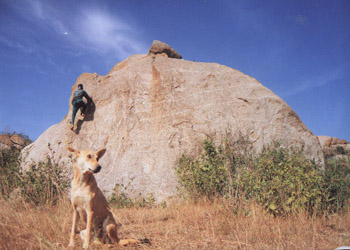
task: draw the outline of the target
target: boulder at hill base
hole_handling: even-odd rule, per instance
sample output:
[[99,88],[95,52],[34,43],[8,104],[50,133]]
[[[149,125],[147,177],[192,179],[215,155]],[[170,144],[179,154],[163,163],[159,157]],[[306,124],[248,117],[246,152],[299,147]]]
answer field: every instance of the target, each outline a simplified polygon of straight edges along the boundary
[[107,152],[100,162],[103,169],[96,176],[99,185],[103,190],[110,191],[118,184],[128,185],[128,191],[145,195],[153,194],[158,201],[176,194],[177,179],[173,168],[181,155],[198,153],[204,139],[209,138],[217,142],[224,138],[228,131],[235,136],[240,134],[248,136],[257,150],[275,140],[279,140],[285,145],[299,146],[304,145],[307,156],[323,163],[323,153],[317,138],[307,128],[292,109],[280,98],[253,78],[231,68],[214,63],[202,63],[167,57],[167,53],[162,53],[158,51],[147,55],[135,55],[115,65],[106,76],[85,73],[80,76],[72,88],[72,94],[79,83],[84,84],[84,88],[93,98],[95,106],[91,106],[89,113],[84,119],[77,114],[78,132],[74,133],[69,128],[72,110],[71,100],[67,101],[68,113],[62,121],[46,130],[37,140],[23,150],[24,167],[32,161],[44,161],[48,155],[54,158],[56,162],[63,164],[68,168],[72,168],[67,145],[77,149],[93,149],[106,148]]

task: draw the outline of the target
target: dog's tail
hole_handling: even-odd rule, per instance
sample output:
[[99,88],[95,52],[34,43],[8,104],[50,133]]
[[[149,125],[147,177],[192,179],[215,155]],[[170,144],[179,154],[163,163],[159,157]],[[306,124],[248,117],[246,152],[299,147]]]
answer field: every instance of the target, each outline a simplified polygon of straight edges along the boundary
[[109,238],[113,244],[117,244],[120,246],[134,245],[143,244],[147,244],[151,245],[151,244],[150,240],[146,238],[142,239],[119,239],[117,232],[117,226],[113,223],[111,224],[109,224],[106,228]]
[[145,239],[122,239],[118,241],[118,245],[121,246],[133,245],[142,244],[147,244],[151,245],[151,243],[149,239],[147,238],[143,238]]

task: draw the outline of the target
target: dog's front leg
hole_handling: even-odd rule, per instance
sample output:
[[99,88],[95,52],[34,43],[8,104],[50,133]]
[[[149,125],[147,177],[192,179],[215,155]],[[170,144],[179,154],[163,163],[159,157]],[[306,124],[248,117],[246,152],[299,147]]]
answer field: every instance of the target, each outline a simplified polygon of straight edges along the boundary
[[87,214],[87,219],[86,232],[86,236],[83,246],[84,250],[85,249],[89,248],[89,246],[91,239],[91,233],[92,225],[93,213],[92,211],[88,211]]
[[69,247],[74,247],[74,242],[76,231],[77,220],[79,219],[78,213],[75,207],[73,207],[73,214],[72,225],[70,238]]

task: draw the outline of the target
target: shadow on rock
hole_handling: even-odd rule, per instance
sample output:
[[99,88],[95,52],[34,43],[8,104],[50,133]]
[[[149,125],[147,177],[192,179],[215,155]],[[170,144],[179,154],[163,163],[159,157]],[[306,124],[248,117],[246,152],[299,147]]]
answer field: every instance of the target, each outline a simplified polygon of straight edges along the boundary
[[79,134],[80,131],[84,122],[93,121],[94,119],[94,112],[95,114],[96,107],[93,101],[87,103],[87,109],[85,113],[85,117],[83,119],[79,119],[77,123],[77,128],[74,132],[77,134]]

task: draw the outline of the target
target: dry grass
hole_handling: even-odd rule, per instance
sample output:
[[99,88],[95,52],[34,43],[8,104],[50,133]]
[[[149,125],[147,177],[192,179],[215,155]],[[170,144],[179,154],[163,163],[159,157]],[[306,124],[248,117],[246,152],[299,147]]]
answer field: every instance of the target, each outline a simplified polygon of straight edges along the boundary
[[[302,214],[285,218],[273,218],[257,206],[253,205],[247,206],[244,215],[237,215],[228,204],[221,202],[211,203],[203,201],[198,203],[188,202],[180,202],[170,205],[166,208],[159,207],[151,208],[112,209],[120,225],[119,234],[121,238],[150,238],[152,246],[147,245],[139,246],[138,249],[328,249],[333,249],[342,245],[350,245],[350,212],[327,217],[315,217],[311,218],[306,215]],[[71,223],[71,209],[68,201],[62,200],[59,204],[53,207],[46,206],[42,207],[34,207],[21,202],[8,202],[0,201],[0,249],[65,249],[68,244],[69,234]],[[92,249],[108,249],[108,247],[94,244]],[[82,241],[77,238],[77,245],[81,247]],[[123,249],[135,249],[132,247],[127,247]]]

